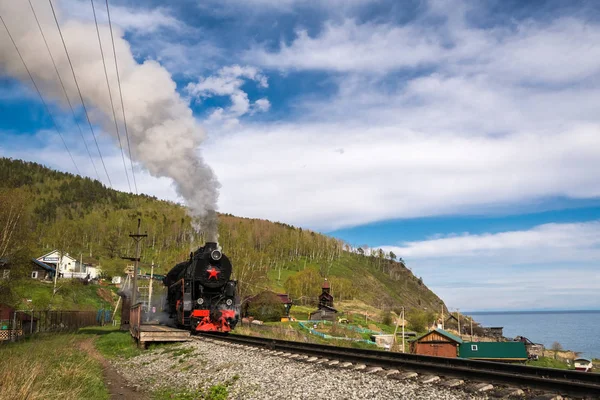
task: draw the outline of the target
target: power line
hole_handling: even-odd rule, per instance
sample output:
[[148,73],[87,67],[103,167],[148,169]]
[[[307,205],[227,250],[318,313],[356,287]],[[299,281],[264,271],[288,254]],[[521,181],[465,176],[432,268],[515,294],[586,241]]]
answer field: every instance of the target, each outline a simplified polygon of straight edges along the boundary
[[81,175],[80,171],[65,141],[63,136],[58,127],[47,104],[44,99],[36,83],[19,50],[17,45],[10,32],[4,20],[0,14],[0,19],[4,26],[10,39],[14,46],[29,76],[39,96],[51,119],[54,126],[62,141],[64,146],[72,161],[75,167],[78,174]]
[[111,37],[114,59],[120,98],[123,118],[128,147],[129,156],[136,195],[138,194],[138,192],[134,169],[132,157],[131,153],[131,149],[127,126],[127,122],[125,114],[121,85],[117,59],[113,33],[111,20],[110,15],[108,0],[105,0],[106,4],[108,20]]
[[82,139],[91,162],[96,173],[97,178],[100,180],[99,174],[94,162],[90,151],[84,136],[80,125],[76,117],[74,109],[70,100],[54,59],[51,52],[45,36],[42,29],[36,13],[32,4],[31,0],[28,0],[35,19],[44,42],[49,55],[51,59],[56,73],[70,108],[71,112],[79,130]]
[[60,35],[61,39],[73,76],[74,80],[86,117],[89,126],[93,136],[101,161],[109,182],[110,187],[112,188],[112,183],[102,156],[92,124],[79,86],[74,70],[73,65],[70,58],[62,32],[59,25],[55,10],[52,3],[52,0],[49,1],[52,11],[56,25]]
[[123,151],[118,124],[116,119],[116,115],[108,76],[107,71],[105,59],[101,42],[100,34],[97,19],[93,0],[90,0],[93,12],[97,34],[103,65],[107,86],[110,101],[112,110],[113,118],[118,139],[120,149],[122,157],[123,164],[126,175],[129,190],[131,193],[131,186],[128,174]]

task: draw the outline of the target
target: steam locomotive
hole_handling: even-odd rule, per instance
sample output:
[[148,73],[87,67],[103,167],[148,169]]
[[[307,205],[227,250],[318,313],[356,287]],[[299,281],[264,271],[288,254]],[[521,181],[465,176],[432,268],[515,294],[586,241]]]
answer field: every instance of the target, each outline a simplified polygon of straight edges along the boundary
[[164,285],[168,287],[167,301],[169,313],[178,326],[200,332],[207,331],[228,332],[236,326],[239,318],[237,307],[236,289],[237,281],[230,280],[232,272],[232,264],[225,254],[221,252],[215,242],[207,242],[204,246],[191,253],[189,260],[178,264],[169,271],[163,281]]

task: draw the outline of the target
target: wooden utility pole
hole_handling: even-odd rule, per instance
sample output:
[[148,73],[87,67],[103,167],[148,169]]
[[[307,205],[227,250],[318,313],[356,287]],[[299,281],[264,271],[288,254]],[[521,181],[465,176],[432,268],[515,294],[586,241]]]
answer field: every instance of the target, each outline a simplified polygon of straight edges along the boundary
[[442,303],[441,310],[441,321],[442,329],[444,329],[444,307]]
[[136,242],[136,257],[121,257],[124,259],[134,261],[134,269],[132,291],[132,300],[131,305],[134,306],[137,302],[137,279],[138,267],[140,259],[140,243],[142,239],[148,236],[147,233],[143,234],[140,233],[141,220],[142,219],[138,218],[137,230],[137,234],[132,234],[128,235]]
[[460,326],[460,313],[458,308],[457,311],[457,319],[458,329],[459,337],[461,337],[462,338]]
[[405,353],[405,310],[403,305],[402,310],[402,353]]
[[470,323],[471,337],[471,341],[473,341],[473,320],[471,316]]
[[153,280],[153,275],[154,263],[152,260],[151,269],[151,274],[149,288],[148,287],[149,293],[148,301],[147,314],[147,321],[151,320],[150,319],[152,307],[151,303],[152,297],[152,292],[153,286],[152,288]]

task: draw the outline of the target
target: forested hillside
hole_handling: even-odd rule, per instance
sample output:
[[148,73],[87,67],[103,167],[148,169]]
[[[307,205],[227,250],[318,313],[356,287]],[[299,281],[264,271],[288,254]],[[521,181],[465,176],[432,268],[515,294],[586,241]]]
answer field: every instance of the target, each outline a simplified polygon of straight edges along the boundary
[[[99,264],[107,276],[122,274],[126,263],[120,256],[134,256],[134,244],[128,235],[135,230],[138,218],[142,218],[142,230],[149,235],[142,243],[142,268],[148,270],[151,262],[155,263],[157,273],[165,272],[204,242],[204,238],[192,228],[191,220],[181,205],[144,195],[137,196],[108,189],[98,181],[52,170],[35,163],[0,158],[0,258],[10,258],[17,264],[56,248],[89,262]],[[393,254],[352,248],[342,241],[311,231],[279,223],[219,214],[219,244],[232,260],[242,296],[268,288],[289,292],[297,303],[314,303],[325,276],[331,282],[333,294],[339,300],[359,299],[379,308],[422,307],[438,310],[443,302]]]

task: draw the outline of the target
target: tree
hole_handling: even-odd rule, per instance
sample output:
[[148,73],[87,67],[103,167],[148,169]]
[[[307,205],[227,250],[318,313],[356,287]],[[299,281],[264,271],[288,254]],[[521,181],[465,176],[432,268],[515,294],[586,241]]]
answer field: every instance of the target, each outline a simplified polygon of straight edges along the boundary
[[360,248],[357,248],[357,253],[362,256],[364,256],[365,253],[362,247],[358,247]]
[[274,292],[266,291],[259,294],[254,298],[252,300],[248,307],[248,315],[262,321],[280,321],[281,317],[285,315],[285,306]]
[[551,348],[554,352],[554,356],[555,360],[557,358],[557,354],[558,352],[563,350],[563,348],[561,344],[559,342],[555,341],[552,345]]
[[394,251],[390,251],[389,254],[389,258],[393,261],[395,261],[397,257],[395,253],[392,252]]
[[435,314],[431,312],[427,312],[423,310],[417,309],[413,309],[409,311],[408,310],[406,318],[408,322],[408,328],[413,331],[418,332],[422,332],[426,331],[435,318]]
[[382,324],[387,325],[392,325],[393,321],[391,311],[388,309],[384,310],[383,310],[381,314]]

